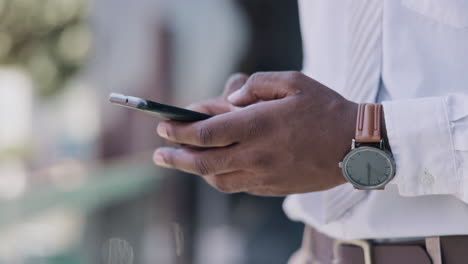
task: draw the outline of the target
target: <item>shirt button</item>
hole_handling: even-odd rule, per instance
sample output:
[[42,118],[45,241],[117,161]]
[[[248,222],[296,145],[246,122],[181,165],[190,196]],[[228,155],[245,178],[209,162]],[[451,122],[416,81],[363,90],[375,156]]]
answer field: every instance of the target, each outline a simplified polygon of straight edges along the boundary
[[428,186],[433,184],[435,180],[433,175],[426,170],[428,169],[425,169],[424,174],[419,177],[420,184],[427,186]]

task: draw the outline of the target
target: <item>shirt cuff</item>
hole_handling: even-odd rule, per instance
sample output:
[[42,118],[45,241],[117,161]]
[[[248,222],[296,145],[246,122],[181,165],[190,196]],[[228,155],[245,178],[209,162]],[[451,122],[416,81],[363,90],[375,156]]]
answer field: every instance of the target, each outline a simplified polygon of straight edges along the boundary
[[441,97],[410,99],[383,102],[384,115],[388,139],[396,164],[396,174],[394,179],[391,183],[397,184],[400,194],[406,196],[413,196],[435,194],[456,194],[459,188],[460,180],[456,173],[455,156],[452,137],[445,99]]

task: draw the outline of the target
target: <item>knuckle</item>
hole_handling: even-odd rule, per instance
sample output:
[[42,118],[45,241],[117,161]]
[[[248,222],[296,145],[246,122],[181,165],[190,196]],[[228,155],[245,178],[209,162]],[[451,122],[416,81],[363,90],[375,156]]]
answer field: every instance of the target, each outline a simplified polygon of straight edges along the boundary
[[224,193],[228,193],[232,192],[232,189],[226,180],[222,177],[216,176],[218,177],[215,177],[213,184],[216,189]]
[[169,139],[176,140],[176,142],[179,138],[177,133],[177,129],[173,129],[175,128],[171,125],[167,125],[169,126],[165,126],[166,134]]
[[168,151],[164,156],[164,162],[169,165],[172,166],[176,165],[175,164],[175,163],[172,151]]
[[227,81],[225,85],[225,93],[230,93],[238,89],[247,81],[248,77],[246,74],[240,73],[236,73],[232,75],[231,75]]
[[235,81],[240,79],[244,79],[248,77],[246,74],[239,72],[233,74],[229,77],[228,81]]
[[253,74],[252,74],[248,81],[249,83],[250,84],[256,85],[255,84],[262,81],[267,73],[263,72],[257,72]]
[[211,169],[208,162],[206,160],[199,158],[194,160],[195,173],[199,175],[209,175],[211,171]]
[[292,72],[288,72],[287,77],[287,81],[289,84],[289,85],[293,86],[297,84],[302,81],[303,77],[303,74],[301,72],[295,71],[290,71]]
[[212,129],[205,126],[199,126],[197,130],[197,138],[198,142],[202,145],[209,145],[213,140],[213,131]]

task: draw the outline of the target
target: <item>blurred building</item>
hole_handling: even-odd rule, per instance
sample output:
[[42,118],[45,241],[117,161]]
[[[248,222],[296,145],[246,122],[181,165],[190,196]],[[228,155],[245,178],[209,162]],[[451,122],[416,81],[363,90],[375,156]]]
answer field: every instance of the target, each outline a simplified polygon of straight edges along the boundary
[[282,198],[263,198],[242,194],[226,195],[213,190],[198,177],[157,168],[151,162],[151,153],[158,146],[164,144],[155,134],[157,119],[110,105],[107,100],[109,92],[118,92],[182,106],[220,94],[228,75],[238,71],[249,73],[268,70],[300,70],[302,58],[296,1],[281,0],[235,0],[227,1],[149,0],[135,1],[113,0],[44,0],[40,5],[38,1],[0,0],[0,91],[9,99],[0,104],[0,177],[0,205],[3,209],[0,218],[0,263],[229,263],[284,263],[300,243],[302,226],[287,220],[281,208]]

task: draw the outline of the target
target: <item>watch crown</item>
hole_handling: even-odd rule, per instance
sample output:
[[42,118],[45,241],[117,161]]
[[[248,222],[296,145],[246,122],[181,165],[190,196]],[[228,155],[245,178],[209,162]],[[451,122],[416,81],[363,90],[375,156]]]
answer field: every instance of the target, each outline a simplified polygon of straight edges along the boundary
[[339,162],[338,165],[339,168],[342,168],[343,166],[343,162]]

